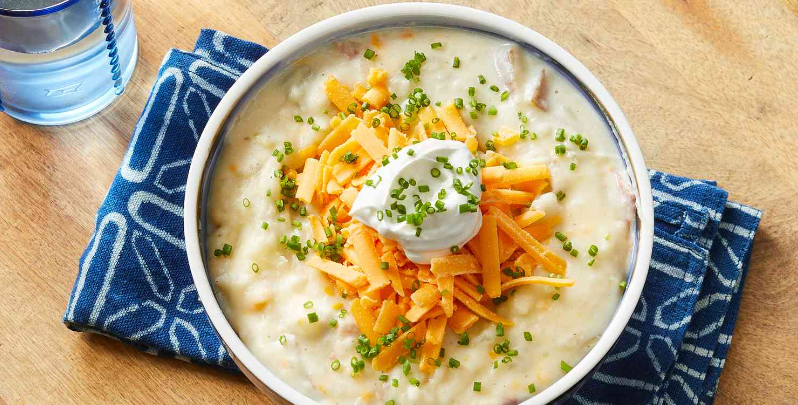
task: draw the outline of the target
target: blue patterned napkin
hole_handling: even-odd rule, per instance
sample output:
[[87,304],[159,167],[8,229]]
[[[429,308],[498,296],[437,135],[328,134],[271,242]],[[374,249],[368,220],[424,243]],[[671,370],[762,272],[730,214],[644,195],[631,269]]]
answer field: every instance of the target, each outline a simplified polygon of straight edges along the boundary
[[[188,267],[183,234],[182,205],[187,174],[196,142],[210,114],[232,83],[267,49],[211,30],[203,30],[192,53],[171,50],[165,59],[121,167],[97,215],[95,231],[80,261],[78,276],[63,320],[70,329],[103,334],[136,346],[152,354],[177,357],[189,361],[235,369],[235,365],[219,341],[202,309]],[[712,182],[691,180],[654,171],[650,172],[655,203],[655,242],[651,267],[642,298],[627,328],[605,361],[569,402],[580,404],[700,404],[712,404],[733,332],[754,237],[761,214],[758,210],[727,201],[727,193]]]

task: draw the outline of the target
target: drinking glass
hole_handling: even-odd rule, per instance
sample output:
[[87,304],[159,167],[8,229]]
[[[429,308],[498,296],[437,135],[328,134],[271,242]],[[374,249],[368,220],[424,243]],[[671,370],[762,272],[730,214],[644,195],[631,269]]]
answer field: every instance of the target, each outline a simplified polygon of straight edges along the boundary
[[138,49],[135,25],[130,0],[0,0],[0,110],[19,120],[42,125],[58,125],[82,120],[100,111],[121,95],[135,68]]

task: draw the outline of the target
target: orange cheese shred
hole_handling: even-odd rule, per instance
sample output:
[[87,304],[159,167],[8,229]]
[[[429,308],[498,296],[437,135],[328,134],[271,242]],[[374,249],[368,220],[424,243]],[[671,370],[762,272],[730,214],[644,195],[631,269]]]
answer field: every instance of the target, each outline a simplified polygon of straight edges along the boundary
[[502,291],[514,288],[523,285],[529,285],[534,284],[545,285],[555,287],[570,287],[574,285],[575,281],[571,279],[562,279],[550,277],[528,276],[526,277],[522,277],[510,280],[502,285]]
[[476,257],[470,254],[459,254],[457,255],[453,255],[433,258],[430,262],[432,272],[437,277],[452,276],[456,275],[480,273],[481,269],[480,264]]
[[434,308],[435,308],[435,305],[431,305],[426,307],[422,307],[417,305],[413,303],[410,308],[404,316],[411,322],[416,322],[420,321],[423,316],[428,312]]
[[361,299],[354,299],[350,306],[350,311],[354,318],[356,324],[361,333],[366,335],[374,343],[379,336],[379,334],[373,330],[376,322],[374,315],[371,310],[368,309],[361,304]]
[[533,209],[529,209],[521,214],[514,217],[515,222],[522,228],[526,228],[539,220],[545,216],[545,212]]
[[[462,118],[459,111],[455,106],[454,101],[442,107],[439,107],[435,109],[437,113],[444,125],[450,136],[453,132],[458,139],[464,139],[471,133]],[[447,139],[451,139],[449,136]]]
[[[351,93],[347,86],[341,83],[333,76],[329,74],[329,78],[325,82],[325,92],[332,103],[342,112],[348,112],[348,110],[353,103],[357,106],[357,100]],[[361,108],[354,108],[354,114],[357,116],[362,116]]]
[[441,304],[447,317],[451,317],[454,309],[453,304],[454,278],[453,276],[446,276],[437,278],[438,288],[440,292],[441,296]]
[[393,328],[396,323],[398,316],[402,314],[401,308],[392,300],[384,300],[381,307],[375,323],[374,331],[381,334],[387,333]]
[[479,240],[483,285],[489,297],[494,298],[501,296],[500,281],[500,265],[497,220],[494,216],[488,215],[484,215],[482,225],[477,236]]
[[387,262],[389,266],[388,270],[385,270],[390,281],[392,287],[396,293],[403,297],[405,296],[405,294],[402,282],[399,271],[392,253],[390,252],[384,252],[381,258],[382,262]]
[[381,260],[379,258],[376,251],[374,237],[360,225],[354,231],[349,238],[352,242],[356,253],[358,262],[367,277],[370,284],[373,288],[380,288],[389,284],[390,281],[385,273],[380,267]]
[[497,224],[501,229],[511,237],[537,262],[549,271],[558,274],[564,275],[566,270],[567,264],[564,259],[561,258],[541,244],[521,228],[518,225],[513,219],[494,207],[490,207],[489,211],[491,215],[496,217]]
[[526,205],[532,202],[536,198],[537,194],[517,190],[497,189],[489,189],[482,193],[481,203],[485,204],[498,203],[517,205]]
[[423,308],[427,308],[436,304],[440,301],[441,297],[440,293],[434,285],[430,284],[424,284],[423,286],[411,294],[411,300],[418,306]]
[[317,171],[319,168],[319,161],[313,158],[310,158],[305,161],[304,169],[299,180],[296,195],[299,200],[306,203],[311,203],[315,191],[315,182],[317,175]]
[[477,301],[481,301],[483,294],[479,293],[475,286],[470,283],[464,278],[462,276],[454,277],[454,282],[455,286],[473,298]]
[[350,114],[335,127],[321,142],[318,147],[318,152],[331,151],[345,142],[350,138],[351,133],[362,121],[354,115]]
[[435,361],[438,359],[444,336],[447,322],[447,318],[442,316],[428,320],[425,342],[421,350],[421,355],[419,365],[420,370],[428,375],[432,373],[436,370]]
[[382,159],[382,157],[390,154],[388,150],[382,142],[377,136],[375,129],[368,127],[365,123],[361,123],[356,129],[352,131],[352,136],[361,146],[372,159],[378,161]]
[[[409,353],[409,350],[405,348],[404,343],[406,339],[411,339],[417,343],[421,342],[426,336],[426,322],[420,322],[406,332],[399,336],[396,340],[399,344],[394,344],[383,348],[381,352],[372,360],[372,366],[376,371],[385,372],[389,371],[396,363],[400,357]],[[376,343],[376,339],[371,341]]]
[[314,255],[306,259],[306,263],[310,266],[316,269],[339,279],[356,288],[366,285],[367,280],[365,275],[351,268],[335,262],[318,257]]
[[455,288],[454,297],[473,312],[481,317],[496,323],[501,323],[505,326],[510,326],[514,325],[514,322],[495,313],[486,308],[466,294],[458,289]]
[[449,326],[455,333],[460,334],[466,331],[478,321],[480,318],[464,306],[460,306],[454,312],[453,316],[449,320]]

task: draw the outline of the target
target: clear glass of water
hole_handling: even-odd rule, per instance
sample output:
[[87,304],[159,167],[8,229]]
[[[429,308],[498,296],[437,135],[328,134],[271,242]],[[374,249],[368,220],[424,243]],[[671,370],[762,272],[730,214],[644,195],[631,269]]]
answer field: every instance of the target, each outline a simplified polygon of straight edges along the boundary
[[0,0],[0,111],[22,121],[43,125],[66,124],[84,119],[100,111],[121,95],[135,68],[138,49],[138,44],[130,0]]

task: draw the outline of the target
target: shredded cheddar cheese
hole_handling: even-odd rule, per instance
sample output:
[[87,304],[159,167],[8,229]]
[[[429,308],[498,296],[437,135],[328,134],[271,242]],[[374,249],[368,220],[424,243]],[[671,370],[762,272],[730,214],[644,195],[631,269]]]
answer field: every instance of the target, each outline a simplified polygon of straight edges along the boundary
[[[420,357],[419,366],[422,372],[430,375],[441,365],[438,358],[447,328],[458,334],[465,333],[481,319],[511,327],[514,321],[496,313],[492,307],[512,294],[503,294],[521,286],[572,287],[575,280],[565,278],[566,261],[540,243],[552,236],[561,219],[527,207],[551,184],[548,166],[539,164],[520,166],[492,150],[480,152],[475,127],[467,126],[454,102],[442,106],[420,105],[410,123],[391,106],[395,96],[388,90],[389,78],[386,70],[371,68],[366,79],[368,86],[353,84],[351,89],[330,75],[324,85],[329,100],[341,113],[331,118],[329,131],[318,144],[306,146],[298,151],[300,160],[292,167],[283,168],[285,178],[296,181],[296,199],[316,208],[307,218],[314,241],[304,263],[329,277],[330,283],[349,304],[349,309],[361,334],[373,345],[389,336],[396,342],[386,345],[370,358],[374,370],[387,372],[413,348]],[[374,175],[389,155],[431,137],[462,141],[481,163],[473,169],[480,170],[484,189],[478,208],[484,214],[478,234],[462,246],[453,246],[452,254],[433,258],[429,265],[415,264],[408,259],[401,245],[350,217],[349,212],[362,188],[372,186]],[[517,131],[503,127],[493,139],[497,146],[511,145],[521,139]],[[542,277],[533,274],[540,267],[558,277]],[[332,309],[343,311],[344,305],[336,302]]]

